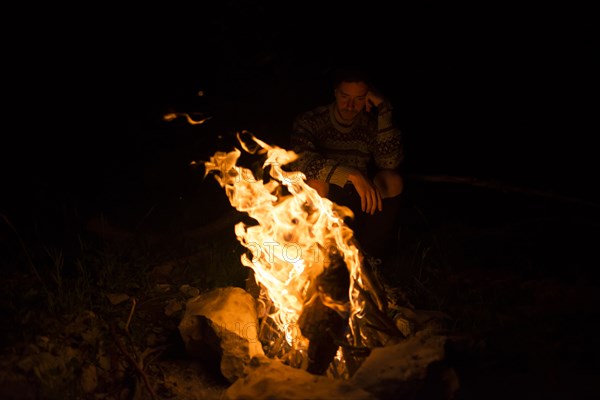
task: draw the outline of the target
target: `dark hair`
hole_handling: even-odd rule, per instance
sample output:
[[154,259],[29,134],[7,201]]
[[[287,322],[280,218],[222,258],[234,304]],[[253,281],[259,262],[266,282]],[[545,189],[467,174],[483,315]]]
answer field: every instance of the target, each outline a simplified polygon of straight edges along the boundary
[[336,88],[343,82],[365,82],[368,86],[372,85],[371,79],[368,72],[362,67],[357,65],[345,65],[337,68],[333,73],[333,80],[332,78],[333,87]]

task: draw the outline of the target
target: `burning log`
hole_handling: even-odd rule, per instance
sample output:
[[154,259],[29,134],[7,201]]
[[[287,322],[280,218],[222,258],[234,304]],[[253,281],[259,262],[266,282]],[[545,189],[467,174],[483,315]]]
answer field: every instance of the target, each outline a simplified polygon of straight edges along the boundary
[[299,317],[298,324],[303,335],[309,340],[308,353],[308,364],[307,371],[319,375],[324,374],[333,360],[347,332],[349,312],[349,299],[348,292],[350,277],[346,266],[340,257],[335,257],[328,267],[318,276],[309,290],[306,302]]

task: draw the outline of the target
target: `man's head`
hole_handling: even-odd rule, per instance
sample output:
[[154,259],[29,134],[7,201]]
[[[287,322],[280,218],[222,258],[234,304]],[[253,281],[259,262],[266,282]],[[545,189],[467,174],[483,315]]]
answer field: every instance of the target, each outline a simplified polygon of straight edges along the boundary
[[355,67],[348,67],[337,70],[334,76],[334,88],[337,116],[340,122],[345,123],[351,123],[356,117],[365,108],[370,85],[370,80],[368,76],[362,69]]

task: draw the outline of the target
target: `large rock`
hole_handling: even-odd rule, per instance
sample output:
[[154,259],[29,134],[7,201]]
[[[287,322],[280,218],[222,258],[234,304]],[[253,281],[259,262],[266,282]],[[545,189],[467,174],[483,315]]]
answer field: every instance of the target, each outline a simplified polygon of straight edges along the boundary
[[256,301],[250,294],[241,288],[233,287],[218,288],[190,299],[186,304],[186,309],[183,317],[179,325],[179,331],[187,351],[191,356],[205,358],[215,357],[219,359],[221,372],[229,381],[233,382],[242,375],[244,368],[254,356],[265,355],[258,337],[258,322]]
[[396,344],[390,346],[375,348],[350,380],[354,385],[374,394],[379,398],[426,399],[453,399],[459,388],[459,382],[454,370],[444,365],[446,338],[426,331],[422,331]]
[[304,370],[288,366],[277,360],[273,360],[266,357],[254,357],[246,367],[244,374],[227,389],[223,398],[227,400],[266,399],[290,400],[309,399],[342,399],[346,400],[363,399],[442,400],[454,399],[459,389],[459,382],[454,370],[445,365],[445,337],[425,332],[421,332],[396,344],[374,349],[350,380],[337,379],[327,376],[310,374]]
[[341,399],[348,400],[377,400],[375,396],[357,387],[350,382],[311,374],[303,370],[288,366],[279,361],[262,356],[253,358],[245,371],[245,376],[239,379],[228,388],[223,396],[223,400],[239,400],[243,399],[262,400],[276,399],[281,400],[302,400],[306,399],[319,400]]

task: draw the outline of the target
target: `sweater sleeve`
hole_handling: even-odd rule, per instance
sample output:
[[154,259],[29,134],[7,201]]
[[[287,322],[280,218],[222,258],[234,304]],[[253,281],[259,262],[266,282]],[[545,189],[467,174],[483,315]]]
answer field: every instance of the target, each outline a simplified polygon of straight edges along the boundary
[[307,179],[312,179],[331,183],[343,187],[347,181],[350,170],[347,167],[340,165],[338,161],[325,157],[319,153],[317,146],[317,135],[318,125],[316,116],[314,110],[297,117],[293,124],[293,131],[290,141],[291,149],[299,156],[297,160],[290,164],[289,168],[295,171],[299,171],[305,174]]
[[375,165],[379,168],[390,169],[395,169],[400,166],[404,158],[404,154],[401,133],[394,122],[392,114],[392,107],[390,103],[386,101],[380,105],[378,109],[377,126],[377,132],[373,146],[372,151],[374,158]]

